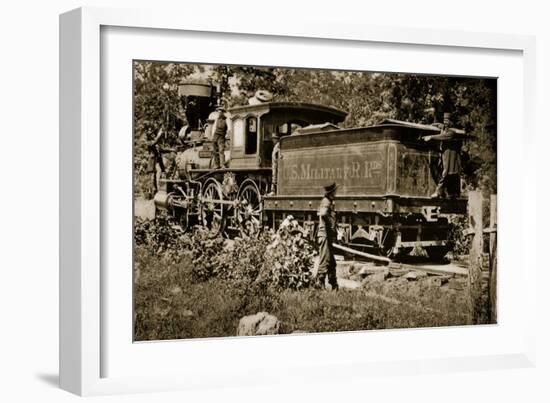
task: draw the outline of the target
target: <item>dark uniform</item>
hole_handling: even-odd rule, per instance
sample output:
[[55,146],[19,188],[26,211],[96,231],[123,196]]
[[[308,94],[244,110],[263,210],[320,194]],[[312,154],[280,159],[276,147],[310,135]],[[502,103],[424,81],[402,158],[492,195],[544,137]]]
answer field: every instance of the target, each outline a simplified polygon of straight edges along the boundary
[[431,197],[445,197],[445,192],[451,197],[458,197],[460,194],[460,177],[461,169],[460,154],[462,142],[453,129],[449,127],[450,121],[450,114],[445,113],[444,118],[445,124],[442,128],[440,134],[426,137],[426,141],[432,140],[436,140],[440,141],[442,172],[435,192]]
[[319,227],[317,235],[317,239],[319,247],[319,262],[317,276],[318,281],[323,288],[326,276],[333,290],[338,288],[336,273],[336,262],[334,256],[333,242],[335,242],[337,237],[336,228],[336,214],[334,208],[333,198],[337,187],[335,183],[325,187],[325,195],[322,200],[319,209]]
[[278,138],[277,137],[276,143],[273,148],[272,153],[272,180],[271,193],[275,194],[277,190],[277,185],[278,165],[278,161],[280,157],[280,142]]
[[[161,128],[158,133],[154,140],[147,145],[148,153],[148,157],[146,169],[146,173],[150,176],[150,189],[151,197],[154,197],[158,189],[159,174],[165,172],[165,168],[161,153],[162,153],[157,144],[164,133],[164,130]],[[157,169],[157,163],[160,169],[160,173]]]
[[148,145],[148,156],[147,160],[146,173],[150,179],[150,185],[148,190],[151,198],[155,195],[157,191],[156,164],[157,160],[155,146],[153,145]]
[[227,125],[224,114],[220,110],[220,114],[216,121],[214,128],[213,139],[214,166],[215,170],[225,166],[225,139],[227,131]]
[[455,133],[451,130],[448,130],[437,136],[442,140],[440,148],[441,152],[442,169],[442,173],[436,189],[435,195],[439,197],[443,197],[446,191],[450,197],[458,197],[460,194],[460,178],[461,166],[460,159],[461,141],[453,139]]

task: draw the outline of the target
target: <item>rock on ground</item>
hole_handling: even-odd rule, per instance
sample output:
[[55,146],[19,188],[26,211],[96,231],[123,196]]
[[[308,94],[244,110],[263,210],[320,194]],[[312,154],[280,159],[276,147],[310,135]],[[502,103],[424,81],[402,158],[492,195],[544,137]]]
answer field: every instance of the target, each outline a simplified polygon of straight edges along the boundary
[[427,277],[427,274],[423,272],[415,271],[411,271],[406,274],[402,277],[404,278],[412,281]]
[[237,331],[237,336],[273,335],[279,333],[280,322],[276,317],[266,312],[259,312],[258,314],[246,316],[240,319]]
[[153,220],[155,217],[155,206],[153,200],[148,200],[140,198],[134,199],[134,215],[137,217],[148,220]]
[[350,279],[339,278],[337,279],[339,288],[344,289],[357,289],[361,287],[361,283]]
[[379,270],[374,272],[370,272],[373,274],[363,275],[357,275],[359,280],[363,285],[368,284],[378,284],[383,283],[387,280],[386,279],[390,278],[389,269],[384,269],[386,270]]

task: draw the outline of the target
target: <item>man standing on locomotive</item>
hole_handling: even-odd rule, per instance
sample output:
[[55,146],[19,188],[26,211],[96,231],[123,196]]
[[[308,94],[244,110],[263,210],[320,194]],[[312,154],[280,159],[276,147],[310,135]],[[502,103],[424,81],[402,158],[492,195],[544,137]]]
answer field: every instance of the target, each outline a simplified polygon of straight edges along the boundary
[[325,288],[325,280],[327,276],[332,290],[337,290],[338,286],[336,272],[336,263],[334,253],[333,242],[335,242],[337,237],[336,224],[336,214],[334,208],[334,199],[337,188],[336,182],[324,187],[325,194],[321,202],[318,214],[319,216],[319,226],[317,235],[317,239],[319,246],[319,262],[317,274],[317,283],[321,288]]
[[425,141],[439,140],[440,144],[442,168],[443,170],[435,192],[431,197],[433,198],[440,197],[445,197],[445,193],[454,198],[460,196],[460,179],[461,165],[460,161],[461,139],[459,139],[455,130],[450,127],[451,121],[451,113],[444,113],[444,119],[440,134],[423,137]]
[[223,108],[218,108],[218,117],[214,125],[214,131],[212,139],[213,143],[214,163],[214,168],[219,169],[225,167],[225,141],[227,130],[227,125],[225,117]]

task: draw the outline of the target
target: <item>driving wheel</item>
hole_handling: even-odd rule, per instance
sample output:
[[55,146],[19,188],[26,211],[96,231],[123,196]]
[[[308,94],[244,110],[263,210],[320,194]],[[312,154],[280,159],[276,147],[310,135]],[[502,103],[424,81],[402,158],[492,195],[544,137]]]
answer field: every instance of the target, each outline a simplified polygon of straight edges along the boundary
[[202,225],[209,229],[213,237],[216,236],[222,232],[224,228],[224,204],[220,202],[223,200],[223,195],[221,185],[216,180],[212,180],[206,184],[201,200],[202,200],[201,207],[201,219]]
[[259,233],[262,225],[263,213],[262,199],[257,185],[251,180],[247,178],[241,185],[237,196],[239,203],[236,215],[241,235],[246,236],[252,236]]

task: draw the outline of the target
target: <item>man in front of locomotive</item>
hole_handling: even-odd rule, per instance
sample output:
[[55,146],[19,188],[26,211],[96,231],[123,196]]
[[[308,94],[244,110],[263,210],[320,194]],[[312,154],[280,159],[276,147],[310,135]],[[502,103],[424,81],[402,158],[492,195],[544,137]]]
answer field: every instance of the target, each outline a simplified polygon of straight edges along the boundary
[[317,275],[317,283],[321,288],[325,288],[325,279],[327,278],[332,290],[337,290],[338,286],[336,272],[336,263],[334,253],[333,242],[335,242],[337,236],[336,227],[336,214],[334,208],[334,199],[337,188],[336,182],[324,187],[325,193],[320,205],[318,213],[319,217],[319,226],[317,235],[317,239],[319,247],[319,261]]
[[432,194],[431,198],[444,197],[446,192],[452,199],[460,195],[460,179],[461,165],[460,160],[461,140],[457,135],[454,129],[450,128],[451,120],[451,113],[444,113],[444,119],[440,134],[423,137],[425,141],[437,140],[440,141],[440,145],[442,168],[442,173],[437,185],[436,191]]
[[158,147],[159,142],[164,133],[164,128],[165,127],[161,126],[154,140],[147,144],[148,157],[147,162],[146,172],[150,177],[150,187],[149,192],[152,199],[158,190],[158,183],[160,174],[165,172],[164,162],[162,158],[162,154],[163,150]]
[[213,143],[214,163],[214,168],[219,169],[225,166],[225,141],[227,130],[227,125],[225,117],[223,108],[218,108],[218,117],[214,125],[214,131],[212,139]]

